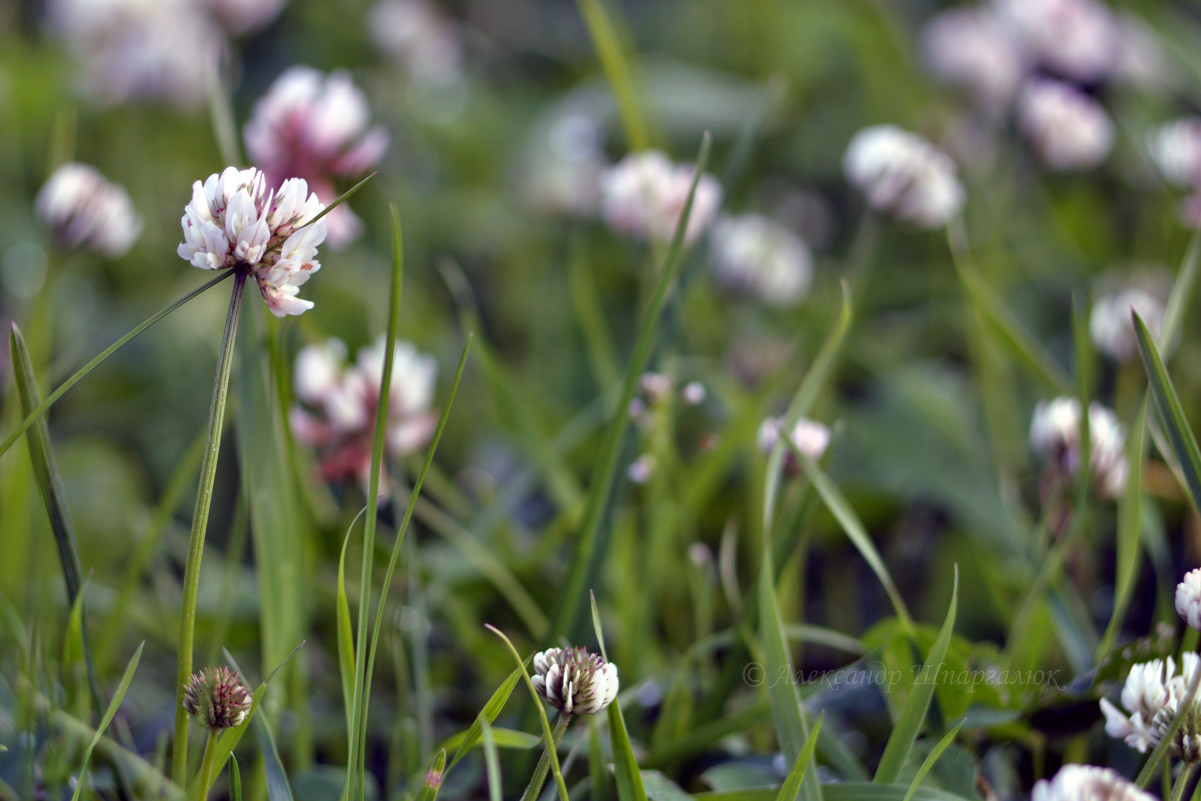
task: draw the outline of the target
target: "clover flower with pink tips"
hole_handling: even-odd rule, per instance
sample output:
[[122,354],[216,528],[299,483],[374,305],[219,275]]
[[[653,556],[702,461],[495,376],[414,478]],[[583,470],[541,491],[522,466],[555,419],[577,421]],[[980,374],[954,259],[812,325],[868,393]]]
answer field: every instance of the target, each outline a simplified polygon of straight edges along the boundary
[[[666,243],[671,242],[687,201],[695,171],[692,165],[676,165],[661,151],[649,150],[627,155],[621,162],[604,170],[599,177],[602,217],[614,231],[627,236]],[[717,178],[703,173],[698,182],[683,239],[685,246],[695,243],[712,222],[721,203],[722,190]]]
[[196,181],[193,186],[193,196],[181,221],[185,239],[176,250],[181,258],[202,269],[219,270],[225,269],[242,270],[254,277],[271,312],[279,317],[300,314],[315,304],[297,297],[299,289],[320,266],[316,258],[317,247],[326,237],[325,220],[312,221],[324,208],[303,179],[292,178],[283,182],[277,191],[267,190],[264,173],[254,168],[242,170],[230,166],[220,174],[213,174],[204,182]]
[[39,192],[35,201],[36,215],[50,232],[57,246],[70,250],[90,250],[115,258],[125,255],[141,234],[143,223],[125,189],[106,180],[93,166],[77,163],[69,163],[57,168]]
[[[255,104],[252,116],[244,128],[244,139],[249,156],[266,174],[270,185],[277,185],[287,176],[303,177],[318,197],[329,203],[338,195],[334,184],[339,180],[352,180],[366,174],[378,164],[388,145],[388,135],[381,126],[368,128],[370,113],[365,96],[354,84],[347,72],[339,70],[327,75],[307,66],[294,66],[281,74],[267,92]],[[339,247],[352,241],[362,228],[359,220],[344,203],[330,212],[327,218],[330,246]]]
[[[322,477],[333,484],[355,480],[366,489],[369,480],[372,442],[386,347],[383,337],[358,351],[356,363],[347,364],[348,352],[344,343],[335,338],[302,349],[296,358],[294,384],[298,403],[290,413],[291,426],[298,439],[317,447]],[[396,342],[395,347],[385,435],[387,452],[398,457],[413,453],[426,445],[432,435],[438,416],[431,410],[437,366],[432,357],[420,354],[410,342]]]

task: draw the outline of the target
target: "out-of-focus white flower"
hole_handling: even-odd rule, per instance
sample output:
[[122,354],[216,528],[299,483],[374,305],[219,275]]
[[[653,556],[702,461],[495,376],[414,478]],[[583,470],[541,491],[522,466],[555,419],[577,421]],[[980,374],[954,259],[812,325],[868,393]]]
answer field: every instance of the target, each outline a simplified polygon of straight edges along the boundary
[[[610,227],[624,235],[664,242],[671,241],[685,206],[695,170],[692,165],[675,165],[662,152],[651,150],[628,155],[616,165],[605,170],[599,178],[602,215]],[[722,191],[717,180],[707,173],[700,176],[684,237],[685,245],[694,243],[713,220],[721,201]]]
[[[1081,456],[1080,439],[1081,417],[1079,400],[1069,397],[1060,397],[1048,402],[1042,402],[1037,405],[1032,420],[1030,434],[1031,443],[1035,451],[1052,465],[1062,478],[1072,479],[1079,473]],[[1102,497],[1114,498],[1121,494],[1125,486],[1128,468],[1124,453],[1125,437],[1124,429],[1112,411],[1097,403],[1091,403],[1089,408],[1090,464],[1093,486]]]
[[[278,185],[285,177],[296,176],[304,178],[323,203],[336,199],[335,182],[339,179],[354,179],[370,171],[381,159],[389,141],[386,131],[380,126],[368,128],[370,114],[366,99],[344,70],[327,75],[306,66],[294,66],[282,73],[265,95],[256,102],[253,114],[243,130],[248,156],[265,172],[271,185]],[[342,203],[326,217],[331,246],[338,247],[350,242],[361,230],[361,221]]]
[[765,303],[777,306],[792,306],[804,298],[812,281],[813,265],[811,253],[802,239],[780,224],[760,215],[750,214],[736,217],[722,217],[715,223],[712,239],[713,264],[719,279],[732,288],[749,293]]
[[1201,698],[1195,696],[1188,709],[1180,710],[1201,663],[1197,653],[1187,652],[1182,656],[1182,672],[1176,675],[1174,661],[1171,657],[1133,665],[1121,695],[1122,711],[1106,699],[1101,700],[1101,708],[1106,720],[1106,731],[1110,736],[1122,738],[1127,744],[1143,753],[1159,745],[1177,716],[1183,716],[1182,724],[1169,745],[1169,752],[1174,756],[1189,762],[1201,761]]
[[537,692],[549,703],[567,714],[593,714],[606,708],[616,696],[619,686],[617,666],[582,647],[554,648],[535,654],[533,661],[535,673],[532,681]]
[[1148,135],[1148,152],[1165,179],[1175,185],[1193,188],[1201,186],[1201,117],[1193,116],[1179,119],[1159,126]]
[[1044,779],[1037,782],[1032,790],[1031,801],[1155,801],[1155,797],[1147,793],[1112,769],[1088,765],[1065,764],[1050,781]]
[[683,400],[687,405],[696,406],[704,402],[707,395],[706,387],[699,381],[691,381],[682,388],[681,396]]
[[1187,572],[1177,587],[1175,597],[1175,606],[1179,615],[1192,628],[1201,630],[1201,567]]
[[601,134],[598,123],[589,115],[569,112],[538,131],[528,147],[523,160],[523,191],[531,205],[540,212],[582,218],[595,216],[599,204],[599,179],[605,165],[600,144]]
[[1115,54],[1119,44],[1115,20],[1107,7],[1095,0],[994,0],[993,6],[1001,19],[1012,26],[1034,58],[1049,69],[1069,79],[1084,82],[1091,82],[1107,77],[1116,66]]
[[[828,427],[818,422],[805,418],[800,418],[793,428],[789,438],[795,447],[814,462],[823,456],[829,445],[832,433]],[[779,440],[784,419],[776,417],[769,417],[763,421],[759,429],[757,440],[760,451],[765,454],[770,454]],[[787,472],[794,475],[800,472],[801,464],[791,449],[784,447],[784,467]]]
[[1114,136],[1113,125],[1104,109],[1091,98],[1070,85],[1059,81],[1040,79],[1029,82],[1021,92],[1018,102],[1018,125],[1034,151],[1045,165],[1055,170],[1080,170],[1094,167],[1105,159],[1113,146]]
[[1131,312],[1137,312],[1157,345],[1161,344],[1166,302],[1171,283],[1165,273],[1147,271],[1122,280],[1108,275],[1099,285],[1099,295],[1092,308],[1089,323],[1090,337],[1098,349],[1117,361],[1129,361],[1137,355],[1137,348]]
[[922,228],[936,228],[947,224],[960,209],[964,201],[964,191],[956,177],[954,164],[950,158],[921,137],[892,125],[879,125],[860,130],[851,141],[843,158],[843,168],[848,180],[863,193],[869,206],[877,211]]
[[455,25],[426,0],[383,0],[372,8],[369,18],[369,34],[377,46],[398,63],[414,81],[427,85],[446,85],[458,79],[461,73],[463,56],[462,38]]
[[287,0],[198,0],[229,35],[236,36],[246,34],[262,29],[278,16]]
[[300,286],[321,267],[316,258],[317,246],[324,240],[326,232],[324,219],[308,225],[324,207],[314,194],[310,194],[304,179],[289,178],[275,191],[266,190],[264,173],[254,168],[243,170],[229,167],[220,174],[213,174],[203,183],[196,181],[193,186],[193,196],[181,221],[185,239],[176,250],[181,258],[202,269],[246,269],[256,280],[262,295],[272,313],[278,316],[299,314],[312,307],[314,303],[296,298]]
[[[297,438],[316,447],[319,453],[322,477],[331,483],[358,480],[365,489],[370,477],[371,450],[386,348],[386,341],[382,337],[371,345],[360,349],[355,363],[348,366],[346,345],[336,338],[303,348],[297,356],[294,373],[294,384],[299,404],[290,412],[290,421]],[[397,457],[413,453],[429,442],[438,417],[430,408],[433,401],[437,365],[432,357],[421,354],[410,342],[395,342],[385,441],[388,452]]]
[[648,483],[653,474],[656,462],[655,457],[651,454],[642,454],[633,461],[629,466],[627,470],[627,476],[632,483],[639,485],[644,485]]
[[141,234],[143,223],[125,189],[108,181],[92,166],[70,162],[58,168],[38,193],[35,203],[37,216],[50,232],[58,246],[65,249],[87,249],[115,258],[125,255]]
[[207,83],[218,62],[218,56],[225,46],[224,38],[195,0],[49,0],[48,20],[52,30],[62,37],[79,66],[80,93],[90,100],[106,105],[115,105],[130,101],[167,101],[181,108],[195,108],[203,103]]
[[1028,57],[1014,33],[989,7],[955,7],[936,15],[927,22],[922,34],[922,49],[929,68],[940,81],[967,89],[988,111],[999,112],[1009,104],[1029,70]]

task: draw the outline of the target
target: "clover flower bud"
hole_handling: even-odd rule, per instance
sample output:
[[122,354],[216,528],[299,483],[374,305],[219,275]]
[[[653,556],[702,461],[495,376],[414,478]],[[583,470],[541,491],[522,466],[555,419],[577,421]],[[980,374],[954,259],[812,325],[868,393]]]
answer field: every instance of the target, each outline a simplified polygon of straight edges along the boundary
[[549,703],[567,714],[593,714],[606,708],[616,696],[619,686],[617,666],[582,647],[554,648],[535,654],[533,661],[535,673],[532,681],[537,692]]
[[128,194],[122,187],[106,180],[93,166],[70,162],[58,168],[38,193],[35,203],[36,216],[50,232],[58,246],[65,249],[91,250],[113,258],[124,255],[141,234],[143,223],[133,206]]
[[1154,801],[1155,797],[1145,792],[1112,769],[1087,765],[1065,764],[1051,780],[1039,780],[1032,789],[1031,801],[1136,801]]
[[251,708],[251,695],[238,673],[223,666],[202,669],[191,677],[185,689],[183,703],[184,708],[201,727],[212,730],[238,727],[246,718]]
[[1201,630],[1201,568],[1190,570],[1178,585],[1175,594],[1175,609],[1191,628]]
[[921,137],[893,125],[878,125],[861,130],[852,139],[843,158],[843,170],[849,182],[864,194],[868,206],[874,210],[920,228],[936,228],[946,225],[958,212],[964,201],[964,191],[955,174],[955,166],[950,158]]

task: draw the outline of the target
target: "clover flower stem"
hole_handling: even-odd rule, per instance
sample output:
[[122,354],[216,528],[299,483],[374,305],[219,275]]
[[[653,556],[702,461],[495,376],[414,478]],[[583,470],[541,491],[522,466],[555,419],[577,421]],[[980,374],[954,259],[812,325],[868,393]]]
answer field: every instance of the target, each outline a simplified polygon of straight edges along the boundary
[[219,354],[211,404],[207,443],[202,462],[184,577],[181,611],[177,674],[177,693],[173,750],[172,779],[180,787],[186,786],[189,716],[183,705],[185,691],[192,672],[195,616],[200,567],[217,466],[233,353],[247,273],[239,271],[236,276]]
[[552,742],[546,746],[527,787],[522,797],[522,801],[536,801],[540,793],[550,766],[550,755],[553,750],[557,750],[565,731],[573,716],[566,712],[560,712],[556,719],[552,734]]
[[1180,772],[1172,789],[1169,801],[1182,801],[1186,789],[1190,786],[1201,763],[1186,764]]
[[207,798],[212,776],[212,768],[216,743],[222,729],[213,729],[209,731],[204,752],[197,783],[197,792],[195,798],[199,801],[203,801]]

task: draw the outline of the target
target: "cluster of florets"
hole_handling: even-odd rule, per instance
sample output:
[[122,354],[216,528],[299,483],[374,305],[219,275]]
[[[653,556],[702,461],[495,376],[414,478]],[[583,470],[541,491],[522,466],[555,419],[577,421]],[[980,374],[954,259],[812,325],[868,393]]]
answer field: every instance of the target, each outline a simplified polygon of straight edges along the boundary
[[[1048,491],[1061,491],[1073,482],[1082,467],[1082,418],[1079,400],[1071,397],[1061,397],[1037,405],[1032,418],[1030,438],[1033,449],[1047,462],[1048,478]],[[1128,469],[1125,453],[1125,430],[1111,410],[1093,402],[1088,410],[1089,446],[1089,471],[1093,488],[1101,497],[1114,498],[1120,495],[1125,487]]]
[[936,228],[946,225],[959,211],[964,201],[964,191],[956,176],[955,166],[950,158],[921,137],[893,125],[879,125],[860,130],[851,141],[843,158],[843,170],[848,179],[864,196],[869,207],[875,211],[920,228]]
[[533,661],[535,673],[532,681],[536,690],[548,703],[568,714],[593,714],[606,708],[615,698],[619,687],[617,666],[582,647],[554,648],[535,654]]

